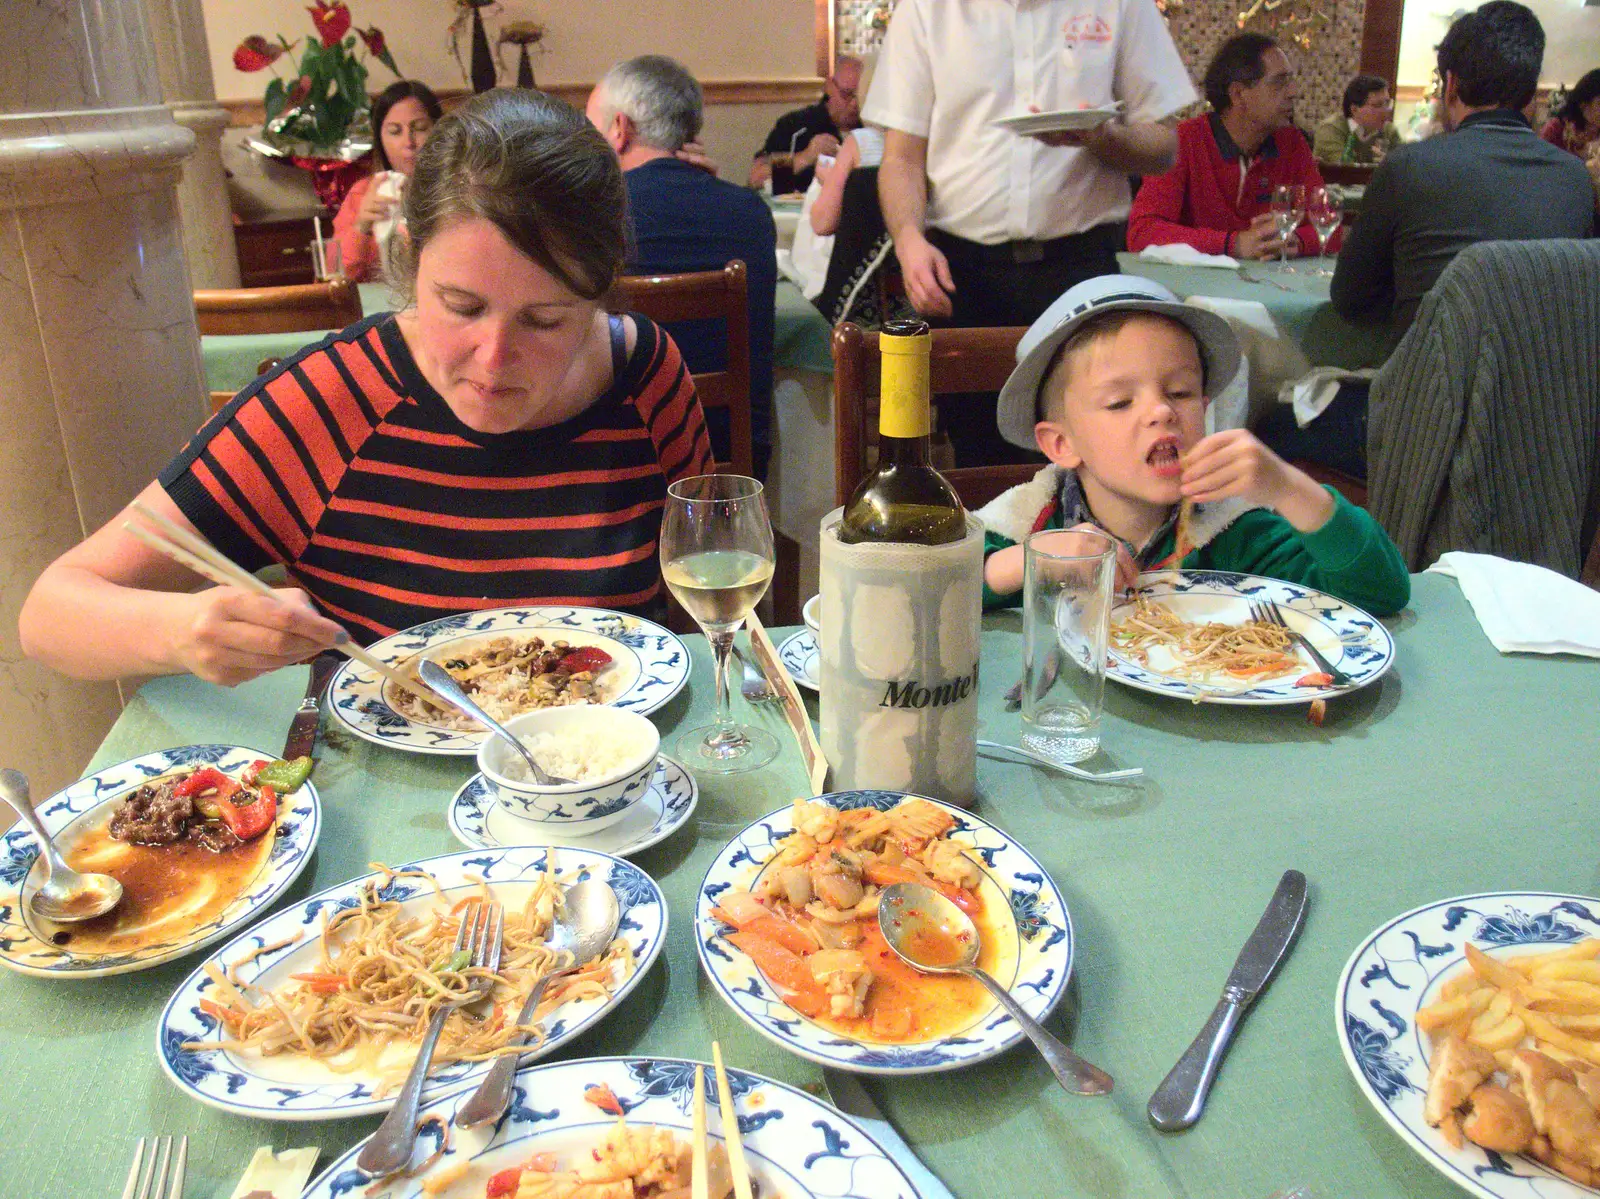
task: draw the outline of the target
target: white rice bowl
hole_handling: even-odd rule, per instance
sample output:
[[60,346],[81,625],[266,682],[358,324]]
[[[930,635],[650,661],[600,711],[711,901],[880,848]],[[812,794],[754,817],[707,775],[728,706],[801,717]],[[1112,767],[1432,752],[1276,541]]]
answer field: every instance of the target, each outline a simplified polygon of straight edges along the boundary
[[[478,767],[493,785],[498,802],[514,817],[536,824],[559,827],[564,835],[586,836],[616,824],[647,792],[660,749],[659,733],[648,719],[630,711],[604,706],[572,706],[531,711],[505,722],[506,728],[524,742],[537,746],[533,753],[547,772],[578,779],[565,785],[541,786],[529,780],[527,766],[518,753],[498,736],[487,737],[478,751]],[[584,767],[593,777],[581,778],[561,766]]]

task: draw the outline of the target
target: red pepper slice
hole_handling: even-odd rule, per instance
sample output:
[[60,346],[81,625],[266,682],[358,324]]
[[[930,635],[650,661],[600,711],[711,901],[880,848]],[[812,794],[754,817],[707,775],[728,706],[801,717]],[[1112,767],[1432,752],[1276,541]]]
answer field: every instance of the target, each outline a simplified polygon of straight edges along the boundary
[[583,1099],[592,1105],[609,1114],[620,1116],[625,1114],[620,1102],[610,1087],[605,1084],[587,1086],[584,1092]]
[[[248,841],[264,833],[275,822],[277,811],[276,795],[270,786],[262,786],[255,801],[243,805],[234,803],[228,795],[219,794],[216,798],[224,822],[241,841]],[[234,791],[240,790],[235,784]]]
[[241,783],[246,787],[254,787],[260,772],[269,764],[267,759],[257,759],[244,771],[241,777]]
[[606,651],[594,646],[579,646],[568,651],[561,660],[561,668],[568,673],[576,673],[584,671],[597,671],[610,663],[613,659]]
[[520,1178],[523,1171],[521,1167],[513,1167],[494,1174],[488,1181],[485,1193],[486,1199],[505,1199],[516,1194],[519,1188]]
[[208,791],[216,790],[218,799],[225,799],[241,790],[240,784],[231,779],[215,768],[206,766],[174,786],[174,795],[188,797],[203,794]]
[[314,973],[296,973],[289,977],[294,980],[304,982],[308,990],[320,994],[333,994],[348,986],[350,981],[348,975],[342,974]]
[[1331,686],[1333,682],[1333,676],[1325,672],[1313,672],[1305,675],[1296,680],[1294,686],[1299,687],[1324,687]]

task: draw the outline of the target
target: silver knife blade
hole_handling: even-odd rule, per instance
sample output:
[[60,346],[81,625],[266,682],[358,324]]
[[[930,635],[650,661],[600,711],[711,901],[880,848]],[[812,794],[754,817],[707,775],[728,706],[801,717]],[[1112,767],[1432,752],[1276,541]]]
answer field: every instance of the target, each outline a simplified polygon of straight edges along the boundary
[[920,1160],[914,1152],[883,1115],[861,1082],[851,1074],[826,1067],[823,1072],[825,1085],[834,1106],[849,1116],[865,1131],[876,1140],[912,1182],[920,1199],[953,1199],[951,1192]]
[[1153,1094],[1146,1110],[1150,1122],[1161,1131],[1173,1132],[1188,1128],[1199,1120],[1210,1088],[1245,1011],[1281,963],[1303,923],[1306,906],[1306,878],[1300,871],[1285,871],[1263,915],[1239,955],[1225,985],[1219,1002],[1200,1032]]
[[306,693],[291,722],[282,757],[287,760],[309,755],[313,749],[320,720],[320,700],[332,674],[342,660],[342,656],[326,651],[312,661]]

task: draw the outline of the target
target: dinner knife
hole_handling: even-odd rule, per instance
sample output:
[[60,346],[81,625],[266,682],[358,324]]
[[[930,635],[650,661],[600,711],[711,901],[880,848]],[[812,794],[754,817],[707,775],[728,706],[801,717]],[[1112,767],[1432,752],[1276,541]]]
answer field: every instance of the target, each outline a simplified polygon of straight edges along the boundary
[[1269,904],[1236,961],[1223,990],[1222,997],[1205,1026],[1154,1093],[1146,1109],[1152,1125],[1163,1131],[1181,1131],[1199,1121],[1211,1086],[1245,1010],[1267,984],[1291,946],[1306,916],[1306,877],[1298,870],[1285,871]]
[[910,1179],[920,1199],[953,1199],[951,1192],[922,1162],[884,1116],[862,1083],[853,1075],[830,1068],[823,1068],[824,1083],[834,1106],[849,1116],[885,1149],[889,1157]]
[[305,696],[292,719],[282,757],[287,761],[309,755],[313,750],[320,721],[320,704],[321,696],[333,672],[342,660],[340,656],[332,652],[325,652],[318,655],[312,662]]

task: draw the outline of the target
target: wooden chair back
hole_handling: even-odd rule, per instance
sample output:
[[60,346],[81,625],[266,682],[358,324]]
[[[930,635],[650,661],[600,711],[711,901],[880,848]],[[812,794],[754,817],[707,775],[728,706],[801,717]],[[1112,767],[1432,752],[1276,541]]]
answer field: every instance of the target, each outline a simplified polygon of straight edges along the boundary
[[1376,169],[1376,165],[1360,164],[1335,164],[1318,162],[1317,168],[1325,183],[1329,184],[1365,186],[1371,179]]
[[[230,402],[237,393],[228,391],[211,391],[209,395],[211,411],[214,415]],[[264,375],[281,363],[282,359],[278,357],[270,357],[258,362],[257,376]]]
[[342,278],[320,283],[254,288],[195,290],[194,295],[199,332],[203,336],[256,334],[336,330],[358,321],[363,315],[359,292],[356,283]]
[[754,470],[751,425],[751,383],[746,264],[735,259],[720,270],[665,275],[624,276],[617,282],[621,305],[660,324],[701,319],[721,319],[725,325],[727,340],[726,367],[719,371],[694,373],[692,377],[702,405],[708,409],[725,409],[729,412],[730,460],[716,463],[717,470],[752,476]]
[[[848,321],[837,326],[833,332],[836,501],[843,506],[868,470],[869,427],[881,386],[881,358],[877,336]],[[1017,327],[933,330],[930,370],[932,394],[936,397],[968,392],[997,392],[1015,366],[1015,349],[1027,328]],[[1021,464],[950,469],[944,473],[968,509],[980,507],[1008,488],[1032,478],[1039,465]]]

